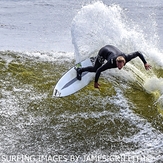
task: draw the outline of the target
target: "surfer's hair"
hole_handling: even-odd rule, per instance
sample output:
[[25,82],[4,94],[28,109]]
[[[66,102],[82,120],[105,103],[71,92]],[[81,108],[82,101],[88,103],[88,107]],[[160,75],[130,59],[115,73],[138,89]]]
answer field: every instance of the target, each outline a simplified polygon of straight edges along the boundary
[[125,65],[126,61],[124,57],[123,56],[119,56],[116,58],[116,62],[124,62]]

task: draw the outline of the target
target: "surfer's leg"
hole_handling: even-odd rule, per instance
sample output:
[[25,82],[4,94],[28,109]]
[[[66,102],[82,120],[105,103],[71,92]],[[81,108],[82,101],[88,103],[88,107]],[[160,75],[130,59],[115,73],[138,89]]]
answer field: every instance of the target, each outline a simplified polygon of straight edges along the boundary
[[96,72],[96,70],[100,67],[101,67],[102,64],[100,63],[98,59],[96,59],[94,66],[90,66],[82,68],[77,68],[76,72],[77,70],[77,79],[80,80],[81,80],[82,76],[82,73],[86,71],[91,72]]
[[102,66],[103,62],[100,62],[98,56],[97,56],[94,66],[90,66],[83,68],[80,69],[81,73],[86,71],[91,72],[96,72],[97,69]]
[[76,70],[77,74],[76,78],[79,80],[81,80],[81,74],[82,76],[81,68],[77,68]]

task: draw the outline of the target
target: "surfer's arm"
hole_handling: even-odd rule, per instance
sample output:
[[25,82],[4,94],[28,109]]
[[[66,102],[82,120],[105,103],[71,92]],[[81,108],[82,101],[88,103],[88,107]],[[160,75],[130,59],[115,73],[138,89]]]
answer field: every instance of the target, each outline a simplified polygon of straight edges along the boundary
[[97,69],[95,77],[94,86],[95,88],[99,88],[100,85],[98,84],[98,80],[100,76],[101,72],[105,71],[106,70],[112,68],[108,65],[110,65],[108,61],[107,63],[106,63]]
[[133,59],[137,57],[139,57],[144,64],[145,69],[148,70],[152,67],[148,64],[143,55],[141,52],[137,51],[137,52],[132,53],[128,55],[127,54],[126,61],[127,62],[128,62]]
[[98,70],[96,72],[94,84],[94,88],[99,88],[98,80],[100,76],[101,72],[102,71]]

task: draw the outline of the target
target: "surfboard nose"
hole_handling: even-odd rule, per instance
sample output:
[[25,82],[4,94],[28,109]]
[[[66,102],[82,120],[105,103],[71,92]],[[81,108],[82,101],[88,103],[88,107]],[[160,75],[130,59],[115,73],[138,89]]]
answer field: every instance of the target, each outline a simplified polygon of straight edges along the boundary
[[56,89],[54,89],[53,96],[58,97],[60,97],[61,93]]

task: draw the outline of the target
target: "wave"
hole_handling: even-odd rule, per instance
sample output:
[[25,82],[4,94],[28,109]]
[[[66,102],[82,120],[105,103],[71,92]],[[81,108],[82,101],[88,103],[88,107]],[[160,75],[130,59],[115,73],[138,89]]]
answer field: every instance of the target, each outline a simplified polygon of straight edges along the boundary
[[[146,36],[151,35],[151,31],[148,33],[144,33],[140,25],[134,22],[127,17],[124,9],[119,6],[115,4],[108,6],[100,2],[94,2],[96,3],[89,4],[83,7],[78,13],[73,20],[71,29],[72,41],[75,51],[75,55],[76,63],[88,57],[92,56],[96,56],[99,49],[103,46],[107,44],[111,44],[116,46],[124,52],[129,53],[140,50],[144,55],[148,62],[152,65],[152,69],[148,72],[144,69],[143,65],[139,59],[136,59],[127,64],[123,71],[119,73],[117,70],[108,70],[105,74],[108,74],[107,77],[112,78],[108,76],[113,76],[117,78],[117,80],[122,80],[129,81],[135,84],[138,82],[141,88],[143,88],[148,94],[153,94],[157,102],[161,103],[161,99],[163,98],[162,85],[162,81],[163,79],[160,73],[163,67],[163,58],[161,57],[162,53],[162,49],[159,49],[158,45],[159,39],[157,33],[153,33],[153,36],[148,37]],[[156,24],[154,20],[152,29],[151,30],[155,29]],[[152,92],[159,92],[159,96],[155,96],[157,94]],[[155,84],[155,88],[151,87]]]

